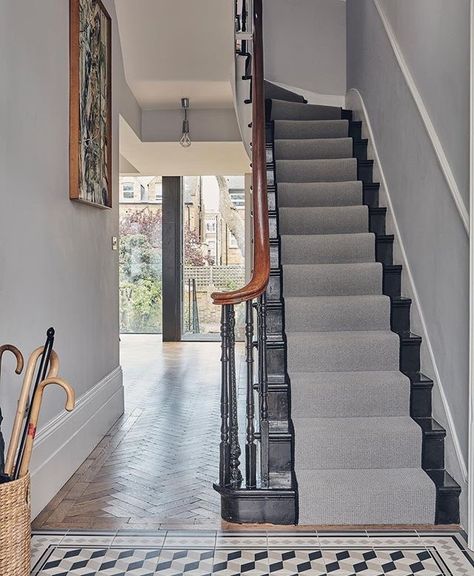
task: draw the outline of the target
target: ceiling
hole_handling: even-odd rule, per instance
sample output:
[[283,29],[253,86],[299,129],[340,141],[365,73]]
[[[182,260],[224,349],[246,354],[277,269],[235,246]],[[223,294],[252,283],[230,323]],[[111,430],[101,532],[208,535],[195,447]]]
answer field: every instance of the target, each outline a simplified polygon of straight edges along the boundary
[[193,108],[230,108],[233,104],[232,97],[231,78],[233,63],[233,1],[228,0],[115,0],[126,78],[128,84],[142,109],[166,109],[179,108],[181,97],[189,97]]
[[193,142],[190,148],[184,148],[177,142],[142,142],[124,119],[120,117],[120,129],[119,134],[120,142],[121,164],[120,169],[121,173],[139,173],[143,175],[194,176],[215,174],[236,175],[241,175],[250,171],[249,159],[247,155],[243,144],[239,141],[229,142]]

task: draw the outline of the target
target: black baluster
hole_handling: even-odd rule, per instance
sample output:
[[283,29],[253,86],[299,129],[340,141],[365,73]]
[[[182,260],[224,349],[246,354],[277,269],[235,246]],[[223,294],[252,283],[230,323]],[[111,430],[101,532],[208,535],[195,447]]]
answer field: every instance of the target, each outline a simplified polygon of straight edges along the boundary
[[266,324],[266,295],[265,293],[260,296],[258,309],[259,313],[259,335],[258,340],[259,362],[259,392],[260,414],[261,457],[261,473],[262,487],[269,487],[269,431],[268,408],[268,392],[266,347],[267,349]]
[[252,301],[246,301],[246,351],[247,373],[247,400],[246,413],[247,419],[246,442],[246,488],[256,488],[256,453],[255,436],[254,419],[255,413],[253,384],[254,374],[253,341],[253,335],[254,331],[253,324],[253,308]]
[[230,474],[229,433],[229,425],[228,421],[229,415],[228,373],[228,319],[227,306],[222,306],[221,315],[221,407],[221,430],[220,453],[220,470],[219,479],[221,488],[229,485]]
[[241,23],[242,21],[241,30],[243,32],[247,32],[247,23],[248,17],[247,2],[248,1],[244,0],[242,2],[242,8]]
[[238,404],[235,359],[235,312],[233,304],[226,306],[228,315],[228,359],[229,381],[229,430],[230,452],[230,485],[234,488],[239,488],[242,482],[242,476],[240,470],[240,463],[239,459],[241,454],[238,435]]

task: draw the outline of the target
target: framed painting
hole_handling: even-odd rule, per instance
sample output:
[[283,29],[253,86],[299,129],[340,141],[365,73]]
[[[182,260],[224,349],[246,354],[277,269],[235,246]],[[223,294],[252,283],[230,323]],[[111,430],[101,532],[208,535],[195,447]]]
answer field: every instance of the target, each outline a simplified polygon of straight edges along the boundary
[[70,199],[102,208],[110,208],[112,204],[112,164],[111,63],[111,19],[101,0],[70,0]]

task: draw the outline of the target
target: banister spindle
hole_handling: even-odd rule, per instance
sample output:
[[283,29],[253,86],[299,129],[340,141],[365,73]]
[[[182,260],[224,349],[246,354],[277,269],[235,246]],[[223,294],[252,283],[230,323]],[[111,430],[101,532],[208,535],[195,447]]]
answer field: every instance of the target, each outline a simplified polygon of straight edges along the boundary
[[246,488],[256,488],[256,456],[255,433],[254,421],[255,413],[253,383],[254,385],[254,371],[253,338],[254,331],[253,320],[253,305],[251,300],[246,302],[246,326],[245,330],[246,342],[247,383],[247,396],[246,415],[247,419],[246,442]]
[[228,374],[228,319],[227,306],[222,306],[221,309],[221,429],[220,452],[220,459],[219,482],[222,487],[229,485],[230,474],[229,459],[230,454],[229,445],[229,424],[228,420],[229,414]]
[[230,485],[234,488],[239,488],[242,482],[242,477],[240,469],[240,459],[241,452],[238,435],[238,402],[236,376],[235,353],[235,312],[234,305],[227,305],[228,323],[228,340],[229,400],[229,431],[230,453]]
[[268,408],[268,391],[267,368],[266,305],[266,294],[265,292],[259,297],[258,312],[258,342],[259,364],[259,396],[260,418],[261,467],[261,475],[262,487],[269,487],[269,431]]

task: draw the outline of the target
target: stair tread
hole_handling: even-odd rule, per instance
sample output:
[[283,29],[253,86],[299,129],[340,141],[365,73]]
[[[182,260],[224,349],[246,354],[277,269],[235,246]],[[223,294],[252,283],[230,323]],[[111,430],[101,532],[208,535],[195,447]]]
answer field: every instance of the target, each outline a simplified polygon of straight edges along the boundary
[[400,416],[409,415],[411,383],[407,376],[398,371],[361,371],[359,372],[342,372],[292,373],[291,378],[292,404],[292,418],[317,417],[335,417]]
[[280,119],[322,120],[326,119],[341,119],[341,108],[335,107],[308,104],[304,103],[290,102],[276,99],[272,99],[271,117],[273,120]]
[[381,330],[377,331],[297,332],[287,331],[288,353],[288,371],[291,377],[292,373],[300,371],[306,372],[310,370],[319,371],[348,371],[395,370],[399,369],[399,357],[400,343],[398,335],[388,330]]
[[288,120],[280,119],[274,121],[274,138],[295,139],[337,137],[347,137],[349,132],[349,121],[344,119],[328,120]]
[[358,163],[356,158],[339,158],[337,159],[301,159],[279,160],[275,160],[275,171],[277,182],[334,182],[353,181],[358,179]]
[[282,264],[319,264],[375,262],[375,235],[371,233],[357,233],[347,234],[291,235],[281,235],[281,258]]
[[346,468],[350,469],[367,468],[413,468],[421,464],[422,430],[410,416],[382,416],[323,418],[293,418],[295,433],[295,470],[304,469],[333,469]]
[[389,297],[382,295],[344,295],[340,296],[319,296],[285,297],[285,308],[286,328],[288,332],[299,331],[319,332],[340,330],[355,331],[378,330],[390,330],[391,304]]
[[283,265],[283,289],[285,298],[295,296],[327,296],[352,295],[361,294],[365,295],[382,294],[383,265],[375,262],[364,262],[362,263],[333,263],[311,264],[293,264],[287,263]]
[[301,235],[308,234],[308,235],[360,233],[368,232],[369,222],[369,216],[368,207],[363,205],[357,206],[335,207],[330,206],[326,207],[283,207],[279,209],[279,227],[281,235]]
[[328,207],[351,206],[361,206],[363,203],[363,188],[361,180],[349,182],[323,182],[307,183],[303,182],[289,183],[279,183],[277,188],[279,208],[292,207]]
[[433,524],[435,520],[436,489],[434,483],[421,468],[405,468],[401,469],[381,469],[299,470],[297,476],[299,489],[300,511],[299,523],[324,525],[345,524]]
[[353,152],[353,139],[348,137],[341,138],[293,139],[275,139],[274,144],[274,160],[309,160],[332,159],[352,158]]

